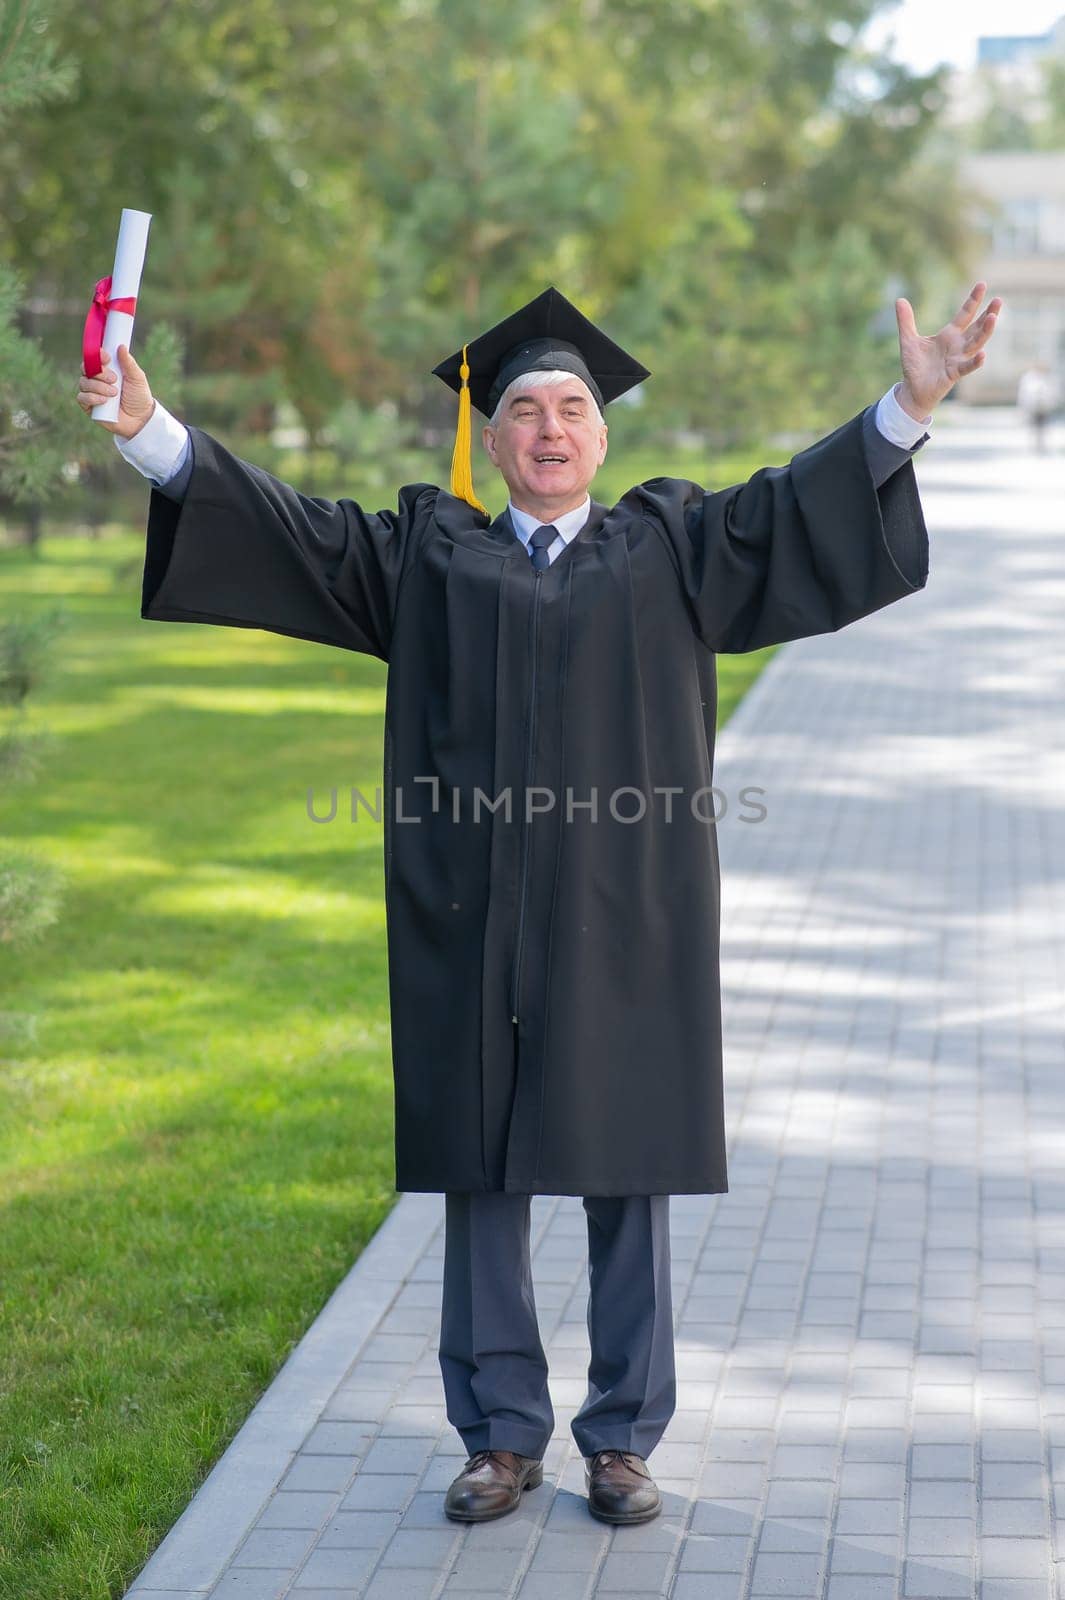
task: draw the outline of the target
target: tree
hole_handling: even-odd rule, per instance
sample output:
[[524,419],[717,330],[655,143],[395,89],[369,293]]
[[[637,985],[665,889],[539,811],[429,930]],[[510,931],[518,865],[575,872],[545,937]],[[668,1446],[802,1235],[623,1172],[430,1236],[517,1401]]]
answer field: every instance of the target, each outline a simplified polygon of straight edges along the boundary
[[[23,128],[18,150],[0,147],[0,255],[24,265],[62,307],[84,305],[86,250],[97,251],[103,202],[115,206],[113,173],[123,174],[124,196],[155,215],[144,303],[180,327],[188,363],[187,399],[201,422],[252,435],[265,427],[277,402],[291,402],[314,439],[345,400],[370,409],[387,399],[424,423],[449,424],[454,400],[428,373],[441,356],[553,281],[654,366],[644,418],[662,421],[667,392],[674,422],[702,426],[709,396],[685,386],[694,361],[714,365],[713,405],[760,431],[780,412],[786,373],[806,401],[811,428],[840,417],[828,409],[867,393],[894,357],[894,334],[875,313],[902,291],[918,302],[946,261],[962,269],[965,236],[951,168],[927,154],[945,99],[939,82],[862,51],[856,40],[879,0],[529,0],[518,8],[486,7],[477,0],[348,0],[336,9],[301,0],[212,0],[211,6],[130,8],[115,0],[56,0],[59,31],[81,70],[69,97]],[[814,300],[849,333],[845,352],[792,304]],[[69,352],[70,322],[54,317],[54,336]]]
[[[84,413],[74,403],[77,367],[69,359],[65,365],[50,359],[40,341],[23,333],[18,324],[27,317],[27,285],[23,273],[0,261],[0,495],[9,507],[26,509],[31,542],[39,536],[42,510],[50,495],[63,488],[77,472],[76,460],[84,457],[90,465],[114,461],[114,444],[105,430],[86,430]],[[15,115],[32,120],[33,109],[43,103],[60,103],[71,94],[77,76],[71,59],[57,60],[55,41],[46,37],[49,23],[39,0],[13,0],[0,14],[0,128],[10,125]],[[159,368],[164,373],[173,366],[168,331],[160,330],[156,355]],[[88,310],[90,284],[81,317]],[[57,402],[63,395],[70,397],[66,405]]]

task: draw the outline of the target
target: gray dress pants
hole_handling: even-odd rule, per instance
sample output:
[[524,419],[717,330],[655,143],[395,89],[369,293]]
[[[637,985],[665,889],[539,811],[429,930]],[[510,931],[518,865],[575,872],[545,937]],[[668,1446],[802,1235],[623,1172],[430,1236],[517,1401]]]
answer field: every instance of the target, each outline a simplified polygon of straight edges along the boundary
[[[530,1262],[530,1195],[501,1192],[447,1192],[439,1359],[449,1418],[470,1454],[482,1449],[501,1449],[541,1458],[555,1427],[548,1387],[548,1366],[538,1329]],[[669,1195],[583,1198],[588,1227],[589,1302],[587,1319],[591,1348],[588,1394],[570,1425],[583,1457],[611,1447],[647,1457],[661,1437],[675,1408],[676,1391],[670,1273]]]

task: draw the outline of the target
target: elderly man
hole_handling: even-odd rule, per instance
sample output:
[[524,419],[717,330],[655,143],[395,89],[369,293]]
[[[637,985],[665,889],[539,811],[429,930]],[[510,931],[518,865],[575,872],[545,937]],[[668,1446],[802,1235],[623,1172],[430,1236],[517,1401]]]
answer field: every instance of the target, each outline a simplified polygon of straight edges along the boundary
[[[538,1483],[554,1420],[528,1262],[531,1194],[580,1194],[588,1218],[590,1363],[588,1395],[570,1425],[586,1463],[589,1511],[609,1523],[638,1523],[658,1514],[661,1499],[646,1463],[676,1407],[668,1214],[669,1194],[726,1192],[718,959],[719,883],[712,781],[716,710],[715,656],[837,630],[925,586],[929,547],[910,456],[953,383],[982,364],[1001,300],[978,314],[986,284],[978,283],[953,319],[932,338],[918,335],[908,301],[896,302],[903,377],[881,400],[780,465],[713,493],[688,480],[657,478],[634,486],[613,508],[590,499],[589,486],[608,449],[604,405],[649,374],[552,288],[435,369],[460,395],[451,493],[425,483],[401,488],[396,512],[306,496],[166,412],[124,345],[117,447],[151,482],[141,616],[264,629],[371,654],[389,663],[385,720],[385,875],[395,1100],[396,1189],[444,1192],[446,1228],[439,1358],[449,1415],[470,1455],[444,1498],[448,1517],[475,1522],[506,1514]],[[507,509],[493,520],[473,494],[469,458],[471,403],[488,417],[483,443],[511,492]],[[108,363],[98,379],[82,378],[78,400],[87,409],[114,390]]]

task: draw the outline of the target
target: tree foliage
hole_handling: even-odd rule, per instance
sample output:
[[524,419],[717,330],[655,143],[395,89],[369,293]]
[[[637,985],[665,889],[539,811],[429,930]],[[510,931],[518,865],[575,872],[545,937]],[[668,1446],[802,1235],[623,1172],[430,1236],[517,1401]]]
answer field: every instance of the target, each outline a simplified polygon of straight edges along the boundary
[[[427,374],[439,358],[552,281],[644,357],[654,373],[641,414],[648,428],[682,426],[734,438],[780,426],[825,427],[866,401],[896,366],[895,330],[882,316],[894,293],[920,301],[946,266],[961,270],[966,236],[951,172],[927,155],[944,97],[940,83],[865,52],[857,41],[878,0],[526,0],[520,8],[486,7],[478,0],[196,0],[131,8],[114,0],[54,0],[40,35],[42,59],[65,62],[62,97],[20,114],[19,136],[0,149],[0,254],[59,309],[41,327],[48,348],[76,378],[78,333],[94,280],[109,269],[122,205],[154,213],[136,339],[158,392],[208,427],[265,428],[281,399],[292,403],[315,441],[344,403],[371,409],[386,398],[423,424],[449,425],[454,398]],[[168,391],[148,363],[146,337],[157,324],[171,325],[183,370]]]

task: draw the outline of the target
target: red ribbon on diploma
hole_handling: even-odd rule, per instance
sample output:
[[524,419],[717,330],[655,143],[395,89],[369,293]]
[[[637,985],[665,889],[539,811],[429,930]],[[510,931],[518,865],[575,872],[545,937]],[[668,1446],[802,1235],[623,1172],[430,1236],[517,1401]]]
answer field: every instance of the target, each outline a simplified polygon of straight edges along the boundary
[[[112,275],[108,275],[97,282],[94,289],[92,302],[85,323],[83,335],[83,358],[85,374],[90,377],[96,376],[102,371],[101,350],[108,311],[112,309],[134,315],[136,308],[136,297],[125,297],[111,298]],[[114,363],[117,368],[117,352],[112,352]]]

